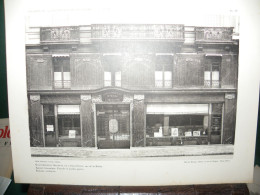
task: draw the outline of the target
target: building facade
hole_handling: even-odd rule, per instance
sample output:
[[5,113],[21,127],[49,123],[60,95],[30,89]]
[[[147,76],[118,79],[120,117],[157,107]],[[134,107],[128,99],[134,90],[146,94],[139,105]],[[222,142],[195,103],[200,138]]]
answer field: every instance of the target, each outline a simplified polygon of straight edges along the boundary
[[238,51],[239,43],[237,39],[233,39],[233,27],[203,27],[187,26],[179,24],[90,24],[92,25],[72,26],[34,27],[34,36],[40,40],[38,44],[26,44],[27,83],[31,147],[90,147],[100,149],[142,147],[172,147],[180,145],[234,144],[236,112],[238,69]]

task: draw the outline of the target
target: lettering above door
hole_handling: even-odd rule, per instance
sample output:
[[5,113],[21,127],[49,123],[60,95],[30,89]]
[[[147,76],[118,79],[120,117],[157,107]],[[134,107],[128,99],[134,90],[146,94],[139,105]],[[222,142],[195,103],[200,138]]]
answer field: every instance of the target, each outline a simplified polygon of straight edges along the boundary
[[122,102],[123,100],[123,94],[115,92],[109,92],[111,93],[106,93],[102,95],[102,100],[105,102]]

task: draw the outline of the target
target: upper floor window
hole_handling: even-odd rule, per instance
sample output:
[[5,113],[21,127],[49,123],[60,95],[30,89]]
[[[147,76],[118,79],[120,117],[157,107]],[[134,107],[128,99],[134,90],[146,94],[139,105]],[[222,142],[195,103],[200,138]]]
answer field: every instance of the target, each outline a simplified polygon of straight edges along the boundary
[[111,53],[113,54],[107,54],[103,56],[104,70],[104,86],[106,87],[110,86],[121,87],[121,74],[120,59],[120,55]]
[[110,86],[122,87],[121,86],[121,71],[114,72],[110,72],[106,71],[104,73],[104,85],[105,87]]
[[206,58],[206,63],[204,73],[204,86],[207,87],[212,87],[219,88],[220,86],[220,73],[221,61],[221,57],[217,56],[211,57],[213,56]]
[[172,55],[160,55],[156,56],[155,74],[155,87],[160,88],[171,88],[172,86],[172,75],[173,59]]
[[61,56],[55,55],[53,57],[53,68],[54,72],[53,77],[53,85],[55,89],[67,89],[71,87],[71,81],[70,64],[70,60],[69,56],[65,55]]

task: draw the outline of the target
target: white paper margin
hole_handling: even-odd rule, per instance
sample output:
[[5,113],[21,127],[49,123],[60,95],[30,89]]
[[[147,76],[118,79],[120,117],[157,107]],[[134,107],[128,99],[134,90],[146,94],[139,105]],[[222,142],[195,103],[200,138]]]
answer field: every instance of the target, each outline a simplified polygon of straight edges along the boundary
[[[213,7],[217,8],[237,6],[241,14],[240,21],[239,79],[238,85],[237,114],[235,145],[235,149],[233,157],[227,162],[222,162],[210,163],[206,162],[185,164],[183,159],[172,158],[168,160],[135,160],[129,161],[105,160],[96,162],[84,160],[64,160],[63,163],[84,163],[103,166],[99,169],[95,168],[91,168],[84,172],[80,172],[43,173],[35,173],[35,161],[31,157],[29,141],[28,111],[26,85],[25,50],[25,10],[26,6],[37,6],[38,1],[35,1],[31,4],[26,4],[25,0],[5,0],[6,28],[6,41],[8,81],[9,113],[12,143],[14,176],[16,182],[29,183],[46,183],[86,185],[170,185],[221,183],[245,183],[252,182],[253,172],[257,118],[259,87],[260,60],[259,56],[260,52],[260,42],[259,38],[260,32],[260,6],[258,0],[238,1],[227,0],[209,1],[129,1],[124,2],[114,1],[83,1],[95,6],[120,5],[132,9],[133,18],[129,18],[119,17],[118,21],[137,19],[142,16],[144,22],[151,21],[151,23],[157,23],[164,8],[176,10],[176,7],[186,5],[193,13],[200,12],[200,7]],[[149,11],[149,7],[158,8],[158,12],[154,13],[152,18],[144,14],[136,16],[134,8],[143,9]],[[43,1],[38,6],[43,6],[60,5],[60,7],[66,6],[68,1],[53,1],[50,3]],[[168,18],[164,23],[174,23]],[[75,5],[79,1],[70,1]],[[152,12],[147,15],[152,16]]]

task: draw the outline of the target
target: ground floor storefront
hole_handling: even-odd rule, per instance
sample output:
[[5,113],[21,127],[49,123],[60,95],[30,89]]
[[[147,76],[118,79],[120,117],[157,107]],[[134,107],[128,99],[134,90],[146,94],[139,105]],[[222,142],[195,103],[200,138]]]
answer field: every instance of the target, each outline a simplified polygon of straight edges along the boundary
[[175,92],[135,92],[112,89],[108,89],[89,93],[51,94],[44,93],[40,94],[29,94],[28,98],[29,102],[29,116],[31,147],[84,147],[98,149],[128,149],[138,147],[156,147],[202,145],[217,145],[234,144],[236,107],[236,95],[235,91],[197,91],[187,92],[183,91]]

